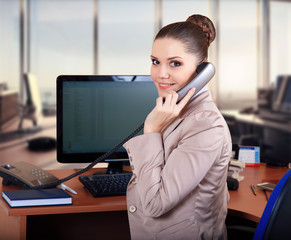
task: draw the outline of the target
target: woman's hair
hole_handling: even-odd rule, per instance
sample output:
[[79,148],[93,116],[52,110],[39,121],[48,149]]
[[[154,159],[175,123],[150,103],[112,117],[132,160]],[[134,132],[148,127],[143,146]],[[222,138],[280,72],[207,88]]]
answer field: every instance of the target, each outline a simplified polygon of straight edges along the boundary
[[208,56],[208,48],[213,40],[215,39],[216,33],[215,28],[211,20],[205,16],[195,14],[189,17],[188,17],[186,21],[173,23],[166,26],[161,29],[156,36],[155,39],[168,38],[172,38],[181,41],[186,46],[187,52],[195,54],[198,58],[201,64]]

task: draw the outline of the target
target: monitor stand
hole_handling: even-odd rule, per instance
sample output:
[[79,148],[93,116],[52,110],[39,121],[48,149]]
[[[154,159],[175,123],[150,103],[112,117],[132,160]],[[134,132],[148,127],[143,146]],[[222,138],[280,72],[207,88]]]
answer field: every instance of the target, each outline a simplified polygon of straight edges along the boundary
[[112,174],[128,173],[128,171],[123,170],[123,165],[124,161],[108,161],[108,163],[107,170],[102,171],[98,171],[93,174],[95,175]]

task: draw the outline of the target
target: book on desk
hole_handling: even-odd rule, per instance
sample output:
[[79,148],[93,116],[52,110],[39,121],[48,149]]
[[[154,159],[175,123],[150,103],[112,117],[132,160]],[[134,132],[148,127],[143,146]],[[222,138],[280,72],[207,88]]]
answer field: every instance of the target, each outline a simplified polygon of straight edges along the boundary
[[28,190],[12,190],[4,191],[2,192],[2,196],[5,200],[10,206],[11,207],[19,207],[38,206],[61,205],[72,204],[72,196],[66,192],[62,189],[57,188],[55,189],[50,189]]

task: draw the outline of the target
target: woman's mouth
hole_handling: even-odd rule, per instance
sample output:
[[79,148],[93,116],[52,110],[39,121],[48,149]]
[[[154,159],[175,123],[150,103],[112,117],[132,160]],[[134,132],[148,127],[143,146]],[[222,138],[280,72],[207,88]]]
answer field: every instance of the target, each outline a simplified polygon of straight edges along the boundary
[[174,83],[170,84],[169,82],[169,84],[165,83],[159,83],[159,88],[162,89],[167,89],[174,85]]

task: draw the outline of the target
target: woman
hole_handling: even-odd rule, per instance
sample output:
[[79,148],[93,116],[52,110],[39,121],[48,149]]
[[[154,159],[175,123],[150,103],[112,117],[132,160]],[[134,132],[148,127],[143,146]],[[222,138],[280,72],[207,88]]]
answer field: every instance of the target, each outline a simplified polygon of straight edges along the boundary
[[124,146],[127,150],[133,172],[133,176],[128,186],[127,199],[131,237],[138,240],[145,239],[226,239],[225,219],[227,212],[228,191],[226,181],[228,164],[231,153],[231,140],[228,128],[222,116],[215,105],[208,91],[203,89],[191,99],[196,89],[191,89],[178,104],[176,91],[184,86],[196,76],[196,67],[207,60],[208,47],[215,37],[215,29],[211,21],[207,17],[199,15],[192,15],[184,22],[173,23],[161,29],[154,40],[151,57],[152,62],[151,76],[157,88],[159,96],[156,101],[156,105],[146,118],[144,128],[144,134],[130,139]]

